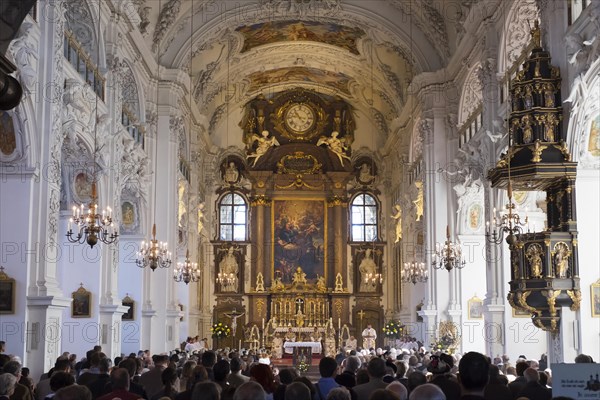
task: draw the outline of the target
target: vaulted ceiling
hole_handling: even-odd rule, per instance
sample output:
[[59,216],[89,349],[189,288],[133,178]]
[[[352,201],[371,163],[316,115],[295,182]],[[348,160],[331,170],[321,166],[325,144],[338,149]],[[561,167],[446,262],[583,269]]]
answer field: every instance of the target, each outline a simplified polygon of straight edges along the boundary
[[140,27],[149,46],[165,67],[182,69],[192,74],[194,98],[200,111],[210,121],[209,133],[213,134],[225,116],[239,112],[240,106],[260,93],[268,96],[291,87],[303,87],[345,99],[355,108],[358,118],[358,131],[369,130],[385,137],[393,120],[398,117],[408,97],[407,88],[413,77],[422,72],[438,70],[446,65],[455,47],[455,43],[470,7],[476,0],[225,0],[135,0],[141,19]]

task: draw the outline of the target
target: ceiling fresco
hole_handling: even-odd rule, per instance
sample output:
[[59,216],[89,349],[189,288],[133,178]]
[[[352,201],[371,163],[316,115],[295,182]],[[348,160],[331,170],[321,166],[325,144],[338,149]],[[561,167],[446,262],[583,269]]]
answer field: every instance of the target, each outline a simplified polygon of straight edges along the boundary
[[244,43],[241,53],[245,52],[257,47],[277,42],[292,41],[313,41],[340,47],[347,50],[353,54],[358,55],[357,41],[366,35],[365,31],[359,28],[352,28],[331,23],[324,23],[312,21],[305,21],[293,20],[291,21],[277,21],[241,26],[235,30],[244,36]]
[[252,73],[248,77],[250,84],[248,90],[250,92],[260,91],[262,87],[285,83],[292,83],[296,84],[303,83],[309,83],[326,87],[349,96],[349,85],[351,78],[343,73],[333,72],[315,68],[305,67],[285,67],[271,70]]

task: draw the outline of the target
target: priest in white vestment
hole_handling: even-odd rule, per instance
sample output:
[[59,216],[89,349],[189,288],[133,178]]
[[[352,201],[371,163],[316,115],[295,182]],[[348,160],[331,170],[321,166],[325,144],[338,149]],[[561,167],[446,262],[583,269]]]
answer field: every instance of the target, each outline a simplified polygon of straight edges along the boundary
[[367,324],[367,328],[364,329],[362,333],[363,341],[363,348],[366,349],[371,349],[376,347],[375,341],[377,337],[377,333],[376,333],[375,329],[372,328],[371,324]]

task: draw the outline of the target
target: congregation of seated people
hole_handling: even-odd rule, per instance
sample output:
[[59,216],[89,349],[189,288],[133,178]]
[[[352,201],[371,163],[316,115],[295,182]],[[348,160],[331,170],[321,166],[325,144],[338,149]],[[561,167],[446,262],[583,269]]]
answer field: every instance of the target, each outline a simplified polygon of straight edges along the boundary
[[[147,350],[109,360],[99,346],[95,346],[80,361],[75,354],[65,353],[58,358],[53,368],[36,380],[29,376],[27,368],[22,366],[20,360],[4,353],[0,354],[0,400],[245,400],[524,400],[552,400],[551,377],[545,356],[538,360],[529,360],[520,355],[513,367],[507,356],[491,359],[479,353],[469,352],[461,356],[417,351],[395,355],[379,349],[365,354],[359,351],[345,352],[342,348],[336,357],[322,357],[318,363],[318,373],[312,381],[292,367],[278,367],[265,360],[264,353],[244,350],[238,351],[227,349],[214,351],[203,348],[199,351],[175,351],[170,354],[152,354]],[[593,363],[591,356],[579,355],[574,362]]]

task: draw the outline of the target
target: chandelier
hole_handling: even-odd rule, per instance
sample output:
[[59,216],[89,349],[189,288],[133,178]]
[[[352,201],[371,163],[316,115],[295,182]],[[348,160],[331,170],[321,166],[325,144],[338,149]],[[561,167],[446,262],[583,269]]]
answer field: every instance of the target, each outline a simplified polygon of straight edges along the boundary
[[[106,244],[111,244],[115,242],[119,235],[113,223],[112,214],[112,209],[108,207],[99,213],[96,182],[97,182],[97,171],[96,156],[98,151],[97,142],[97,129],[99,121],[98,114],[98,94],[95,92],[95,113],[94,136],[93,161],[93,174],[91,186],[91,198],[87,212],[83,203],[80,207],[73,206],[73,213],[69,221],[66,236],[69,242],[74,243],[87,243],[92,248],[100,241]],[[99,50],[100,46],[99,35],[98,33],[97,48],[97,60],[101,59],[100,58]],[[100,16],[100,2],[98,11]]]
[[426,282],[428,279],[428,271],[425,267],[425,263],[421,262],[417,263],[414,259],[413,262],[404,262],[401,277],[401,281],[404,283],[409,283],[416,284],[417,282],[422,283]]
[[507,233],[506,241],[509,245],[513,245],[517,240],[517,235],[522,234],[524,229],[528,222],[528,217],[526,216],[523,222],[521,221],[521,217],[515,212],[516,206],[513,201],[512,194],[512,185],[510,179],[510,170],[509,168],[508,195],[508,202],[505,207],[506,211],[504,214],[497,213],[496,208],[493,209],[490,221],[486,221],[486,231],[485,235],[488,241],[495,244],[500,244]]
[[459,243],[450,242],[450,231],[449,226],[447,226],[446,235],[446,240],[443,246],[437,243],[435,252],[433,256],[432,266],[437,269],[445,269],[450,272],[453,269],[462,269],[466,264],[465,260],[462,259],[462,251]]
[[114,243],[119,235],[113,223],[112,216],[112,209],[108,207],[100,213],[97,212],[98,208],[96,190],[96,184],[94,180],[91,189],[91,199],[87,211],[83,203],[80,207],[73,206],[73,213],[68,223],[67,238],[70,243],[87,243],[92,248],[97,244],[98,240],[106,244],[110,244]]
[[183,282],[187,285],[191,282],[197,282],[200,278],[200,270],[197,263],[190,261],[189,256],[189,250],[186,250],[186,256],[185,261],[178,263],[178,267],[174,269],[174,273],[173,277],[176,282]]
[[167,268],[171,265],[171,254],[168,250],[168,244],[165,242],[159,242],[156,238],[156,224],[153,224],[152,233],[152,238],[148,242],[142,241],[140,250],[137,255],[136,264],[138,267],[143,268],[150,267],[152,271],[156,270],[158,267]]

